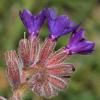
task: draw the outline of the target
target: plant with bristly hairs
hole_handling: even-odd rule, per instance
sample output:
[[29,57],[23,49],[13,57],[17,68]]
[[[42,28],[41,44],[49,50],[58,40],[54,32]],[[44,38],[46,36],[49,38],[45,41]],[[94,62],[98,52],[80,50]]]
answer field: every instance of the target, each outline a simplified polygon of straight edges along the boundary
[[[38,15],[32,15],[30,11],[25,9],[19,13],[20,17],[28,32],[28,39],[24,38],[19,41],[18,54],[17,54],[15,50],[11,50],[6,52],[5,54],[5,58],[7,67],[7,74],[13,93],[9,100],[22,100],[23,96],[24,96],[24,92],[30,89],[31,90],[37,95],[47,98],[50,98],[54,96],[58,95],[58,91],[63,91],[68,85],[70,78],[75,70],[75,66],[73,64],[67,63],[65,61],[66,59],[75,54],[82,54],[84,55],[91,54],[94,48],[94,43],[86,40],[84,35],[85,31],[84,29],[80,27],[81,26],[76,24],[67,16],[63,15],[57,16],[57,15],[54,9],[50,8],[46,8],[41,11]],[[57,41],[61,36],[68,34],[69,33],[71,33],[71,35],[68,43],[67,46],[63,47],[56,51],[54,51]],[[39,36],[39,32],[45,20],[47,21],[49,30],[49,34],[48,36],[45,40],[43,44],[40,41]],[[5,98],[1,97],[0,96],[0,100],[6,100]]]

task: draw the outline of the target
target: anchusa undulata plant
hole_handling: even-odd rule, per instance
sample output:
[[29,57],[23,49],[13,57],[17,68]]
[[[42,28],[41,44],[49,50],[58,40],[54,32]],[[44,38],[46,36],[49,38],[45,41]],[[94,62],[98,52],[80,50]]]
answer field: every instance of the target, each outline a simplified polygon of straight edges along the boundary
[[[28,88],[34,92],[37,95],[48,98],[58,95],[58,91],[62,91],[68,86],[70,78],[75,70],[75,66],[74,65],[70,63],[66,63],[65,60],[69,57],[74,55],[75,54],[80,54],[84,55],[91,54],[94,49],[94,42],[93,42],[86,40],[85,35],[84,37],[85,30],[78,25],[74,22],[67,16],[63,15],[58,16],[53,8],[47,8],[43,10],[38,14],[34,16],[30,11],[25,9],[19,13],[20,17],[28,32],[28,39],[24,38],[19,41],[18,54],[17,54],[15,50],[11,50],[6,52],[5,54],[5,58],[7,67],[7,75],[11,86],[13,90],[13,93],[9,100],[21,100],[23,96],[23,92]],[[67,34],[70,33],[71,35],[68,44],[64,47],[63,47],[56,51],[54,49],[56,45],[57,41],[60,37],[65,35]],[[47,21],[49,31],[49,35],[48,36],[43,43],[40,42],[39,35],[40,30],[42,26],[45,21]],[[0,97],[3,100],[4,100],[3,97]]]

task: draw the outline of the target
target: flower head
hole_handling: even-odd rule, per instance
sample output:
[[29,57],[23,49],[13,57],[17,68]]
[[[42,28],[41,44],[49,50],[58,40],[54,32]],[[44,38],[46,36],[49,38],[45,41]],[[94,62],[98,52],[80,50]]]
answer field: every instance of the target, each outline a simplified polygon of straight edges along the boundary
[[[64,90],[68,85],[69,80],[75,68],[74,68],[73,64],[64,63],[64,59],[65,60],[67,56],[66,57],[66,52],[63,52],[64,49],[61,49],[54,53],[53,50],[55,46],[52,46],[56,44],[50,39],[48,37],[41,48],[37,45],[41,45],[41,43],[36,41],[38,41],[38,38],[29,38],[27,39],[21,39],[19,43],[18,53],[18,57],[15,51],[10,51],[5,54],[6,61],[7,67],[8,77],[10,81],[13,88],[16,89],[22,84],[27,83],[30,89],[38,95],[41,96],[48,97],[46,98],[54,96],[58,94],[58,91]],[[52,52],[49,52],[50,51]]]
[[91,52],[95,50],[93,50],[94,48],[94,44],[95,46],[94,42],[88,41],[86,40],[84,34],[85,30],[84,29],[80,29],[80,30],[77,31],[77,30],[72,33],[71,37],[67,46],[66,45],[66,49],[68,49],[69,50],[71,54],[88,54],[93,53]]
[[42,11],[37,15],[32,15],[32,14],[29,10],[25,9],[19,13],[21,19],[23,23],[27,29],[30,35],[32,36],[36,35],[34,36],[38,35],[39,32],[41,27],[42,27],[43,24],[45,19],[44,10]]
[[[12,87],[14,91],[14,93],[11,98],[12,100],[16,98],[16,100],[19,100],[22,95],[22,91],[26,91],[27,86],[34,92],[39,96],[50,97],[54,96],[58,94],[58,91],[60,91],[64,90],[67,86],[71,76],[75,70],[75,68],[73,64],[69,64],[64,62],[71,54],[91,54],[94,48],[94,43],[90,41],[87,41],[84,36],[84,30],[82,29],[78,30],[79,25],[75,25],[75,23],[70,20],[69,17],[65,16],[57,16],[54,10],[52,9],[45,9],[36,16],[32,15],[28,10],[23,10],[20,14],[22,21],[30,34],[31,38],[26,39],[26,38],[20,40],[18,50],[18,56],[16,52],[17,51],[12,50],[5,53],[5,57],[7,68],[7,75]],[[39,37],[37,37],[37,36],[42,25],[45,19],[45,16],[47,19],[50,32],[49,37],[50,38],[47,37],[44,42],[45,43],[41,43]],[[70,32],[72,32],[69,42],[67,46],[58,50],[59,51],[54,51],[55,46],[57,41],[53,41],[66,34]]]
[[73,31],[76,27],[75,23],[69,19],[69,17],[64,15],[58,16],[57,15],[54,9],[50,8],[49,7],[46,11],[46,15],[47,17],[48,23],[50,34],[49,36],[53,39],[55,39],[59,38],[59,37],[64,35],[68,33]]

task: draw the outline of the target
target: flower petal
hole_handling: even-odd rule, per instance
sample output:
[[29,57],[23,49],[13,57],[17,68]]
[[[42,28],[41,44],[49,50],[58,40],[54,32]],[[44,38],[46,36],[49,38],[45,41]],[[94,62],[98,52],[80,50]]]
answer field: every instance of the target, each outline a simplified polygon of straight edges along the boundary
[[53,86],[57,88],[57,90],[61,90],[65,89],[66,85],[65,79],[64,81],[62,78],[57,77],[53,75],[49,75],[48,77],[48,81],[53,85],[55,85]]
[[33,33],[34,31],[34,21],[33,16],[29,10],[25,9],[19,13],[20,17],[22,21],[29,33]]
[[46,62],[46,65],[47,67],[53,65],[63,62],[68,56],[67,53],[64,48],[62,48],[60,49],[51,55],[49,57]]
[[61,36],[62,36],[74,30],[75,26],[76,27],[75,23],[70,20],[68,16],[60,15],[62,16],[57,16],[55,10],[53,9],[48,8],[46,11],[47,12],[46,15],[48,21],[48,25],[50,33],[50,35],[49,36],[54,40],[60,37]]
[[29,65],[29,62],[30,58],[29,60],[30,56],[29,53],[30,55],[29,49],[28,40],[26,39],[21,39],[19,43],[19,47],[18,50],[19,56],[23,62],[24,63],[24,67],[28,65]]
[[74,44],[81,40],[84,40],[85,39],[84,32],[85,34],[85,30],[81,29],[77,32],[73,32],[70,39],[69,44],[73,44],[74,42]]
[[7,75],[12,87],[14,88],[12,89],[15,89],[19,86],[20,82],[20,75],[18,65],[19,67],[19,62],[18,57],[15,51],[9,51],[5,53],[5,56],[7,68]]
[[42,89],[42,84],[40,82],[36,82],[34,88],[34,92],[39,95],[41,96],[42,95],[42,91],[41,87]]
[[[39,33],[39,32],[41,28],[44,23],[45,19],[45,9],[41,10],[43,11],[40,11],[38,15],[34,16],[34,33]],[[32,35],[34,35],[33,33]]]
[[40,96],[42,96],[43,92],[42,94],[43,90],[42,92],[42,87],[43,83],[42,82],[39,78],[40,77],[37,73],[36,75],[34,75],[29,79],[28,84],[29,88],[34,92]]
[[42,63],[46,63],[46,60],[52,52],[56,44],[56,41],[53,41],[49,38],[47,38],[44,43],[41,49],[39,56],[39,61]]
[[70,54],[86,54],[84,55],[89,54],[91,54],[94,48],[95,44],[94,42],[88,41],[85,39],[84,32],[86,32],[82,29],[81,29],[77,31],[76,30],[73,34],[72,32],[72,35],[67,46],[66,45],[66,50],[68,50],[69,48]]
[[37,36],[40,30],[40,29],[42,26],[44,22],[45,18],[44,10],[42,11],[37,15],[32,15],[30,11],[26,9],[23,10],[23,11],[19,13],[21,19],[26,28],[30,34],[30,36]]
[[58,91],[52,87],[51,83],[47,82],[45,82],[43,86],[44,88],[44,95],[43,96],[47,97],[45,98],[50,98],[57,95],[58,93]]
[[69,77],[70,77],[72,73],[75,69],[75,67],[71,64],[57,64],[57,65],[49,67],[48,70],[48,74],[56,75],[57,76],[61,76],[59,77],[63,76],[66,77],[64,76]]
[[30,37],[28,41],[29,45],[29,56],[30,54],[29,60],[30,58],[29,65],[30,65],[36,62],[37,58],[36,58],[39,51],[39,38],[37,37]]
[[52,96],[51,95],[51,89],[48,82],[45,82],[44,85],[44,90],[46,97]]
[[85,41],[78,43],[76,48],[72,48],[73,53],[78,52],[76,53],[83,54],[89,54],[93,52],[93,49],[95,44],[92,42],[88,41]]
[[[47,17],[52,20],[53,19],[54,21],[57,17],[57,16],[56,12],[54,8],[47,8],[46,11],[46,17]],[[50,21],[50,20],[49,19],[49,21]],[[51,24],[52,24],[52,23],[51,22]]]

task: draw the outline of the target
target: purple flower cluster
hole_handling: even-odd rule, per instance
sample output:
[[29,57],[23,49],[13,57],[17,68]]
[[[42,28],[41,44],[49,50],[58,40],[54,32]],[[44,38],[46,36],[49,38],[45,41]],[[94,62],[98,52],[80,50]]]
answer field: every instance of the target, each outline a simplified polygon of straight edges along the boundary
[[79,30],[78,25],[77,25],[71,20],[70,19],[68,16],[63,15],[57,16],[57,15],[54,9],[52,8],[47,8],[42,11],[37,15],[36,16],[31,14],[29,10],[26,10],[26,9],[21,12],[20,13],[20,17],[22,21],[27,29],[30,36],[35,36],[39,34],[40,29],[44,23],[44,22],[47,18],[47,20],[49,31],[49,36],[52,40],[56,40],[60,37],[69,33],[73,33],[72,34],[71,36],[68,44],[65,48],[70,51],[70,54],[88,54],[92,53],[95,44],[93,42],[89,41],[86,40],[84,34],[85,30],[81,28]]
[[[74,22],[67,16],[63,15],[57,16],[57,15],[54,9],[50,8],[46,8],[41,11],[38,15],[33,15],[30,11],[25,9],[26,10],[21,11],[19,15],[29,34],[29,35],[28,39],[26,38],[20,40],[19,42],[18,51],[18,55],[15,50],[11,50],[6,52],[5,54],[5,58],[7,67],[7,75],[11,86],[13,90],[13,94],[10,99],[13,100],[21,100],[25,90],[28,88],[38,95],[41,96],[48,98],[58,95],[58,91],[61,91],[65,89],[68,85],[70,78],[75,70],[75,66],[72,64],[65,63],[65,60],[69,57],[74,54],[82,54],[84,55],[91,54],[94,49],[95,43],[87,40],[86,39],[84,35],[85,30],[81,28],[79,24],[78,25]],[[67,46],[63,47],[56,51],[54,49],[56,45],[57,41],[60,37],[65,35],[69,33],[71,33],[71,35],[68,43]],[[49,30],[49,34],[48,36],[43,43],[40,42],[39,35],[38,37],[41,28],[45,21],[47,21]],[[1,99],[4,100],[2,96]]]

